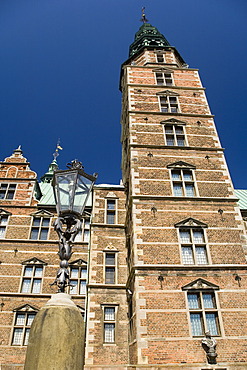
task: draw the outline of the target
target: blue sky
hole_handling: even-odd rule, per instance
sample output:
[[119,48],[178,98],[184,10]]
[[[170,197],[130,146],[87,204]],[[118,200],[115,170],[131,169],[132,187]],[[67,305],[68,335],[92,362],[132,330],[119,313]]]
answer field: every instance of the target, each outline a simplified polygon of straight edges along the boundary
[[121,95],[118,89],[120,66],[128,57],[128,49],[134,38],[134,34],[140,28],[141,7],[146,6],[147,17],[179,52],[191,67],[200,69],[200,73],[216,123],[222,144],[226,149],[226,158],[236,188],[247,188],[246,176],[247,112],[246,96],[247,82],[246,70],[247,66],[247,4],[246,0],[178,0],[174,1],[154,0],[97,0],[92,1],[76,0],[0,0],[0,110],[1,136],[0,159],[4,159],[20,144],[32,167],[41,177],[51,161],[58,137],[63,148],[58,159],[60,168],[65,168],[66,163],[75,158],[81,159],[88,173],[99,172],[98,183],[118,183],[121,176],[120,116],[121,108]]

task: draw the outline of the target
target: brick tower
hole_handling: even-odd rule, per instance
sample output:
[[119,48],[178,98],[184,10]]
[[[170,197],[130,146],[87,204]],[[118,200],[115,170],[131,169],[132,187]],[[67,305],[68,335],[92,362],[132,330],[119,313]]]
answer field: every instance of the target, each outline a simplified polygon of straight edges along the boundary
[[[247,300],[245,290],[247,285],[245,249],[243,245],[245,230],[236,202],[231,181],[214,122],[197,69],[189,68],[179,53],[156,28],[147,22],[144,15],[144,22],[135,36],[135,40],[130,47],[129,59],[122,65],[121,83],[122,99],[122,136],[123,152],[122,161],[123,179],[126,191],[126,223],[128,276],[127,289],[129,328],[129,359],[132,369],[183,369],[189,370],[214,369],[247,369]],[[202,340],[208,330],[217,343],[216,349],[212,340],[202,347]]]

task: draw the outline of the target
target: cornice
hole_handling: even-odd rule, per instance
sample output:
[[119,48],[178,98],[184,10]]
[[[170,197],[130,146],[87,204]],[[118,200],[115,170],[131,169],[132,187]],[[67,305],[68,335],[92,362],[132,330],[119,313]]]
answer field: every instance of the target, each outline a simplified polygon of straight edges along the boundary
[[129,64],[123,65],[123,67],[121,68],[125,69],[128,67],[135,68],[152,69],[157,67],[157,68],[161,66],[163,67],[172,68],[175,70],[188,71],[186,70],[193,71],[199,71],[199,69],[197,68],[192,68],[178,67],[174,67],[178,65],[174,63],[158,63],[152,62],[154,63],[148,62],[144,64],[146,65],[141,66],[139,65],[134,64],[136,65]]
[[129,196],[133,199],[137,199],[154,200],[166,200],[185,201],[201,201],[220,202],[236,202],[240,199],[236,198],[226,198],[220,197],[222,198],[216,197],[180,197],[170,196],[142,195],[131,195],[133,196]]
[[193,87],[175,86],[158,85],[142,84],[135,84],[127,83],[126,86],[133,87],[137,87],[139,88],[143,87],[148,88],[155,88],[159,89],[163,87],[166,88],[172,89],[187,90],[201,90],[205,91],[207,89],[203,87]]
[[209,114],[192,114],[177,112],[179,113],[168,113],[153,111],[135,111],[129,110],[128,109],[127,114],[137,114],[154,115],[159,115],[163,117],[163,116],[168,117],[173,116],[194,117],[209,118],[213,118],[216,116]]
[[195,147],[191,147],[185,146],[183,147],[163,145],[154,145],[148,144],[150,145],[140,144],[131,144],[128,146],[135,148],[142,148],[159,149],[163,149],[186,150],[194,150],[209,151],[213,151],[215,152],[220,151],[224,152],[225,149],[223,148],[217,148]]

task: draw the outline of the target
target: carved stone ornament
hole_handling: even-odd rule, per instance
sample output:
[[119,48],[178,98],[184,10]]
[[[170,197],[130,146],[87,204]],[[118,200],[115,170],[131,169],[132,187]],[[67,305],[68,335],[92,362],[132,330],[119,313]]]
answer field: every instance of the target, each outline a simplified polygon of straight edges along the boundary
[[216,347],[217,343],[215,339],[211,337],[211,335],[209,331],[208,330],[205,334],[205,337],[201,340],[202,346],[206,353],[208,363],[211,364],[215,364],[217,363],[216,358],[217,358]]

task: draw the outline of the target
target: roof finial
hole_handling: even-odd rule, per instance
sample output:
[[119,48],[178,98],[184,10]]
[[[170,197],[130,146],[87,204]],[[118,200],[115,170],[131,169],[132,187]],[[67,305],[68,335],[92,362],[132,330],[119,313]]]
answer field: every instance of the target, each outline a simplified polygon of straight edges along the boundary
[[144,23],[143,24],[148,22],[148,19],[146,18],[145,11],[145,7],[142,7],[142,17],[140,21]]
[[53,153],[53,157],[56,162],[56,159],[59,155],[59,150],[60,150],[64,149],[60,146],[60,137],[57,142],[57,144],[55,152]]

